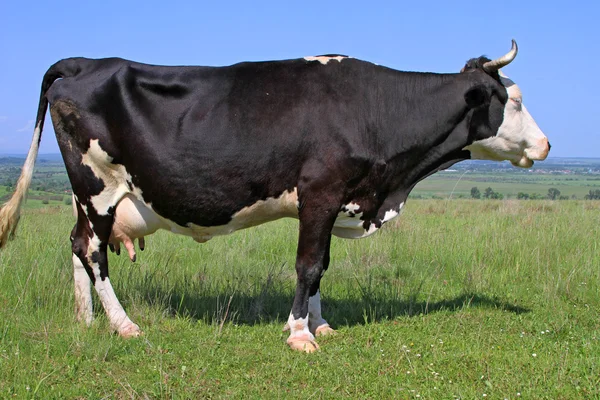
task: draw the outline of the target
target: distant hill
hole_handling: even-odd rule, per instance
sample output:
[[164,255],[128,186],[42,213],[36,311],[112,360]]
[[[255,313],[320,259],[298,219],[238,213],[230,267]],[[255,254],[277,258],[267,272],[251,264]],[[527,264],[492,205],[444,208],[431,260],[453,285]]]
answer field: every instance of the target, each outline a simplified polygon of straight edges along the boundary
[[[58,161],[62,161],[62,155],[59,153],[49,153],[45,154],[38,154],[37,160],[36,162],[50,161],[54,162]],[[0,162],[4,163],[6,159],[16,159],[21,160],[21,163],[23,163],[26,157],[26,154],[0,154]]]

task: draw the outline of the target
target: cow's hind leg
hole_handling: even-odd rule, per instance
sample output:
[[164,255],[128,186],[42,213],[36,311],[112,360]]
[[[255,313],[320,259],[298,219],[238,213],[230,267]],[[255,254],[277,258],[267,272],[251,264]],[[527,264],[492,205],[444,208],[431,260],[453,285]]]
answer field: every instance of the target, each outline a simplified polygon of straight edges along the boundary
[[[89,288],[85,293],[86,283],[82,282],[81,267],[86,272],[89,280],[94,286],[107,315],[111,328],[119,333],[123,337],[130,337],[139,336],[141,332],[138,326],[131,321],[118,300],[110,282],[108,271],[107,247],[113,221],[113,215],[100,216],[93,212],[93,207],[86,207],[92,210],[92,215],[85,214],[82,207],[77,201],[78,220],[72,236],[72,245],[76,275],[76,300],[78,308],[83,306],[85,319],[88,314],[91,322],[91,294],[88,298]],[[87,301],[89,297],[89,306]]]
[[[84,323],[89,326],[93,319],[93,314],[91,288],[91,280],[83,264],[77,255],[74,252],[72,256],[74,271],[75,305],[75,312],[77,320]],[[73,243],[77,234],[77,226],[80,224],[76,224],[71,234],[71,242]]]

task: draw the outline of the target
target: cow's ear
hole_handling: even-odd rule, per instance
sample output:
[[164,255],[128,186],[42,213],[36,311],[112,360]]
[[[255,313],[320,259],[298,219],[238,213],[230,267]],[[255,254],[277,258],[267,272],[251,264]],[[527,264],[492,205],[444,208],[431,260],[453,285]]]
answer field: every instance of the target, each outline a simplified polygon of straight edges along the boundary
[[488,86],[484,85],[478,85],[470,89],[469,89],[465,95],[465,100],[469,108],[476,108],[490,103],[491,95],[491,90]]

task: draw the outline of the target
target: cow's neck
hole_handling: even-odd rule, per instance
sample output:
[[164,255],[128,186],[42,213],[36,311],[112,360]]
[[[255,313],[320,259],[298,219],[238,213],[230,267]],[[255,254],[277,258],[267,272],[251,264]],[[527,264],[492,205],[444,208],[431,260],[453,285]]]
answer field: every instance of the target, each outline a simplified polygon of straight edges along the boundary
[[385,160],[388,191],[394,197],[394,201],[404,201],[414,186],[424,178],[455,163],[469,158],[469,152],[462,150],[468,143],[468,109],[463,98],[470,85],[464,77],[456,74],[437,74],[397,73],[395,82],[390,82],[394,77],[389,77],[380,89],[389,103],[379,106],[379,112],[386,115],[378,121],[378,130],[386,142],[386,146],[383,150]]

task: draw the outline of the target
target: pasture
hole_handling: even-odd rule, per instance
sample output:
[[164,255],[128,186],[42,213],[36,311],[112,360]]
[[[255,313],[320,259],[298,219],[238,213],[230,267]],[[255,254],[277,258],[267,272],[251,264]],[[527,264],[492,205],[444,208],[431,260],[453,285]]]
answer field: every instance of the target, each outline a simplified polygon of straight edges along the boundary
[[298,398],[543,399],[600,398],[600,201],[410,200],[401,216],[372,237],[356,241],[333,239],[331,265],[322,282],[323,314],[339,334],[317,339],[322,351],[310,355],[289,351],[282,328],[290,311],[295,285],[294,265],[297,230],[296,220],[281,220],[196,245],[191,239],[161,232],[146,239],[146,252],[138,252],[138,263],[131,264],[125,254],[110,256],[111,282],[130,317],[144,329],[143,338],[124,340],[111,333],[94,293],[96,322],[88,329],[74,322],[72,268],[68,235],[75,221],[66,205],[25,209],[16,238],[0,254],[0,398]]
[[489,186],[495,191],[500,193],[506,198],[516,199],[519,193],[536,194],[545,198],[550,188],[555,188],[560,191],[561,195],[581,199],[592,190],[600,189],[600,174],[570,174],[552,175],[534,174],[528,175],[522,172],[512,172],[500,173],[496,172],[488,173],[483,173],[476,171],[464,171],[450,172],[444,171],[428,178],[419,183],[412,194],[428,198],[434,196],[445,198],[471,197],[470,191],[472,187],[476,187],[482,192]]

